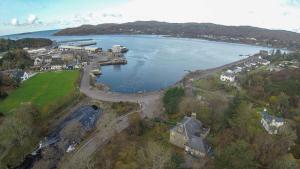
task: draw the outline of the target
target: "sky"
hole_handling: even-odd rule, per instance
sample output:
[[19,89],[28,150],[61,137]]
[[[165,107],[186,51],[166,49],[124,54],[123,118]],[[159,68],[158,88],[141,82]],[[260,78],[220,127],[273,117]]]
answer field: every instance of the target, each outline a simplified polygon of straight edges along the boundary
[[272,29],[279,29],[300,32],[300,0],[0,0],[0,35],[46,30],[59,29],[78,26],[85,24],[118,23],[130,22],[140,20],[146,21],[153,20],[171,22],[207,22],[226,25],[246,25]]

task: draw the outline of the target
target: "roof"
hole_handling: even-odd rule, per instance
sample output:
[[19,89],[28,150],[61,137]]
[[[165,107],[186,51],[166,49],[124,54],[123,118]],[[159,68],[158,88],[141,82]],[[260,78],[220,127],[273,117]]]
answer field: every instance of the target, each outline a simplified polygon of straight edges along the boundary
[[13,72],[12,75],[17,78],[22,78],[26,72],[22,71],[23,70],[20,70]]
[[200,121],[192,117],[189,117],[185,116],[181,122],[180,122],[173,128],[170,130],[176,131],[176,132],[186,136],[188,139],[186,146],[190,147],[192,149],[203,152],[206,152],[207,148],[207,145],[201,136],[201,134],[207,132],[207,130],[205,129]]
[[192,137],[192,138],[188,140],[187,145],[189,147],[195,150],[202,151],[202,152],[206,152],[207,148],[208,149],[207,145],[204,140],[200,137]]
[[62,59],[60,58],[53,58],[51,64],[52,65],[63,65],[64,63]]
[[225,71],[227,72],[222,73],[223,76],[232,77],[234,77],[234,74],[231,72]]
[[284,121],[284,119],[279,117],[274,117],[276,116],[269,115],[267,111],[263,111],[261,114],[263,119],[269,123],[271,123],[274,119],[275,121],[275,122],[279,123],[283,123]]
[[[170,130],[173,130],[177,132],[187,136],[188,138],[192,138],[194,136],[198,136],[202,133],[204,132],[202,128],[202,123],[198,120],[191,117],[189,117],[185,116],[183,120],[180,122],[174,127]],[[183,129],[183,131],[180,130],[180,127],[184,128]]]

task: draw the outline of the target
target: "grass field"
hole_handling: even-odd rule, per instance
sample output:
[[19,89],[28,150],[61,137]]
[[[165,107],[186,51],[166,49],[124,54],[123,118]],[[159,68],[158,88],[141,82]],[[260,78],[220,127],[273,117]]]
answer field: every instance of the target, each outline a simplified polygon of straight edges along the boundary
[[58,108],[66,103],[72,99],[77,93],[76,82],[79,77],[79,71],[63,71],[59,72],[49,72],[41,73],[24,82],[19,88],[14,91],[4,100],[0,102],[0,112],[4,112],[4,115],[8,115],[12,113],[14,109],[20,107],[24,103],[31,103],[39,112],[42,117],[46,115],[50,112]]

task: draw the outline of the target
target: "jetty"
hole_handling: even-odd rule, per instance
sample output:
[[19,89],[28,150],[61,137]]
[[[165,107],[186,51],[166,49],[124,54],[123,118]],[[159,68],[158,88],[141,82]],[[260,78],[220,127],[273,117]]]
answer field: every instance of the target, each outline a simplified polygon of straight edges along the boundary
[[96,42],[84,42],[80,43],[76,45],[73,46],[82,47],[88,46],[95,45],[98,43]]
[[58,43],[63,43],[74,42],[87,41],[91,41],[94,39],[70,39],[72,40],[68,40],[58,41]]
[[103,62],[99,62],[99,63],[101,66],[110,65],[122,65],[127,64],[127,60],[123,58],[118,58],[120,59],[115,59]]

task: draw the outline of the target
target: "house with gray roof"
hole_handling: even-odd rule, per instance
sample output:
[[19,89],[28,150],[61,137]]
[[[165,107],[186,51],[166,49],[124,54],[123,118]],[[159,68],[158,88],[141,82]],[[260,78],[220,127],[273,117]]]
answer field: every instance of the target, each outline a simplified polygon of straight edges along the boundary
[[278,134],[279,129],[285,124],[285,122],[283,118],[276,117],[269,114],[265,108],[263,112],[261,112],[261,122],[266,131],[270,134]]
[[185,116],[181,122],[180,122],[174,127],[170,130],[170,143],[171,143],[176,146],[182,148],[184,148],[186,152],[194,156],[199,157],[205,157],[208,151],[208,146],[205,142],[205,138],[208,134],[209,133],[209,129],[204,127],[202,123],[198,120],[196,119],[196,115],[194,112],[191,117],[189,117]]

